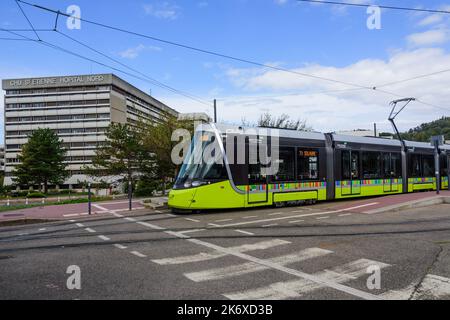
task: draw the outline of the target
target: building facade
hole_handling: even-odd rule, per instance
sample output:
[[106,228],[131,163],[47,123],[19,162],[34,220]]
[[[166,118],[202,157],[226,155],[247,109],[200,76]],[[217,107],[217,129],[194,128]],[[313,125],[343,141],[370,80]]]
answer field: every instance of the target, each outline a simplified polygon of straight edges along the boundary
[[86,75],[2,80],[2,87],[5,92],[4,104],[5,162],[5,185],[12,185],[14,168],[18,163],[18,156],[29,135],[38,128],[49,128],[55,131],[63,141],[65,147],[68,151],[66,157],[67,168],[70,172],[70,176],[61,187],[66,188],[75,188],[81,183],[92,180],[83,171],[83,167],[92,163],[97,148],[106,142],[105,130],[112,123],[136,123],[139,119],[152,118],[158,119],[164,114],[179,115],[176,111],[113,74]]

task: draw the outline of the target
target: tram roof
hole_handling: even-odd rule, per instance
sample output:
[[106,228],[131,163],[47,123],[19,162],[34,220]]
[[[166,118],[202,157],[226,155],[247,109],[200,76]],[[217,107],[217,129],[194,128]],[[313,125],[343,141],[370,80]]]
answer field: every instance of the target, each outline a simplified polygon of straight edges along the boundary
[[[215,124],[216,128],[222,133],[248,134],[249,135],[254,134],[254,129],[259,129],[258,135],[270,135],[271,130],[278,129],[279,136],[285,138],[312,140],[316,140],[325,141],[325,133],[306,131],[301,131],[285,129],[269,128],[265,128],[245,127],[222,124]],[[365,144],[383,145],[401,147],[401,143],[400,140],[394,139],[389,139],[373,137],[364,137],[347,135],[333,134],[333,140],[340,142],[345,142]],[[427,149],[435,149],[430,143],[413,141],[405,141],[407,147]],[[211,124],[203,124],[203,130],[213,129],[212,128]],[[444,150],[450,150],[450,145],[444,145],[439,147]],[[270,130],[263,130],[268,129]]]

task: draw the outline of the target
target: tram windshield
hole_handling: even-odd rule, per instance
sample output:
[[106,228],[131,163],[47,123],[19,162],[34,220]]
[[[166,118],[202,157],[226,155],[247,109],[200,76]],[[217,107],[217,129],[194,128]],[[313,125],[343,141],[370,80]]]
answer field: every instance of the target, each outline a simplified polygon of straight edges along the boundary
[[196,131],[192,142],[188,152],[184,160],[176,181],[174,187],[176,189],[196,187],[213,182],[223,181],[228,179],[226,168],[224,164],[222,153],[220,150],[219,145],[213,132]]

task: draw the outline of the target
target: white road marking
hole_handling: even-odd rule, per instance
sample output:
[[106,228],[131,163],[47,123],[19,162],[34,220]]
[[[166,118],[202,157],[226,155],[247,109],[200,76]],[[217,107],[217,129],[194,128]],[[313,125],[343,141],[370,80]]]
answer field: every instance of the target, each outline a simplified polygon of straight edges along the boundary
[[193,233],[203,231],[207,229],[189,229],[191,230],[180,231],[177,233],[184,234],[189,233]]
[[149,228],[155,229],[164,230],[165,228],[154,225],[146,222],[139,221],[137,222],[136,223]]
[[268,214],[268,216],[275,216],[285,214],[282,212],[278,212],[274,213]]
[[123,218],[124,216],[116,212],[111,213],[116,217],[119,218]]
[[102,240],[106,241],[110,241],[110,238],[107,237],[103,235],[99,235],[98,238],[100,238]]
[[331,217],[329,216],[325,216],[327,217],[318,217],[316,218],[317,220],[328,219]]
[[85,228],[85,230],[91,233],[95,233],[96,231],[90,228]]
[[306,274],[300,271],[298,275],[301,279],[275,283],[265,287],[226,294],[224,296],[230,299],[235,300],[247,299],[252,300],[260,299],[281,300],[292,298],[298,298],[309,292],[326,287],[330,287],[350,294],[361,298],[378,300],[383,298],[378,296],[356,289],[341,284],[367,275],[367,268],[374,265],[384,268],[390,265],[383,263],[366,259],[360,259],[338,267],[329,270],[325,270],[312,275]]
[[136,256],[141,258],[145,258],[147,256],[137,251],[131,251],[130,253]]
[[[226,253],[220,252],[214,250],[214,251],[208,253],[202,252],[198,254],[168,258],[151,260],[154,262],[161,265],[171,265],[189,263],[205,261],[219,258],[223,257],[227,255]],[[290,244],[290,242],[288,241],[277,239],[266,241],[251,244],[247,244],[239,246],[233,247],[230,249],[234,252],[244,252],[258,250],[263,250],[277,246]]]
[[241,218],[245,219],[249,219],[256,218],[259,216],[245,216]]
[[128,217],[127,217],[123,219],[131,222],[136,222],[136,219]]
[[197,223],[201,221],[194,219],[190,218],[186,218],[184,219],[192,222],[196,222]]
[[127,249],[127,247],[120,244],[114,244],[115,247],[122,250]]
[[220,227],[220,225],[212,223],[208,223],[209,226],[216,227]]
[[73,222],[72,223],[77,221],[75,220],[69,220],[69,222]]
[[264,225],[261,227],[265,228],[279,225],[277,224],[267,224],[269,225]]
[[256,234],[247,231],[241,230],[236,229],[236,230],[233,231],[244,234],[253,236],[254,235]]
[[155,210],[156,213],[161,213],[159,214],[163,213],[159,210]]
[[[245,263],[221,268],[209,269],[204,271],[187,273],[184,275],[188,278],[196,282],[199,282],[213,280],[220,280],[232,277],[235,277],[255,272],[258,272],[271,269],[267,266],[252,262]],[[266,260],[283,266],[293,263],[295,263],[322,256],[333,253],[331,251],[319,248],[310,248],[297,252],[299,253],[281,256]]]
[[294,220],[296,221],[290,221],[289,223],[293,224],[296,223],[303,222],[306,220]]
[[46,231],[48,229],[44,228],[41,228],[37,231]]
[[378,202],[374,203],[372,203],[354,207],[343,209],[331,211],[324,212],[320,212],[307,214],[297,215],[282,217],[266,219],[249,221],[222,225],[218,226],[219,227],[231,227],[250,224],[261,223],[276,221],[288,219],[307,217],[325,215],[329,214],[342,212],[349,211],[359,208],[378,204]]
[[232,219],[224,219],[220,220],[216,220],[215,222],[226,222],[234,220]]
[[79,227],[83,227],[85,226],[81,223],[77,223],[75,224]]
[[97,204],[92,204],[93,207],[97,207],[96,208],[106,212],[112,211],[111,210]]
[[339,217],[351,216],[353,214],[349,213],[345,213],[347,214],[340,214]]

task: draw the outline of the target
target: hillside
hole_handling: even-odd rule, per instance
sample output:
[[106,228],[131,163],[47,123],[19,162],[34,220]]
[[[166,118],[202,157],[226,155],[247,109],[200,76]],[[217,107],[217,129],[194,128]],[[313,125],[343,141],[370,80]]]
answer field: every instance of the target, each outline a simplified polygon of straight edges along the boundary
[[402,137],[407,140],[429,142],[431,137],[437,135],[444,135],[446,140],[450,140],[450,117],[442,117],[441,119],[427,123],[422,124],[415,128],[409,130],[408,132],[402,133]]

